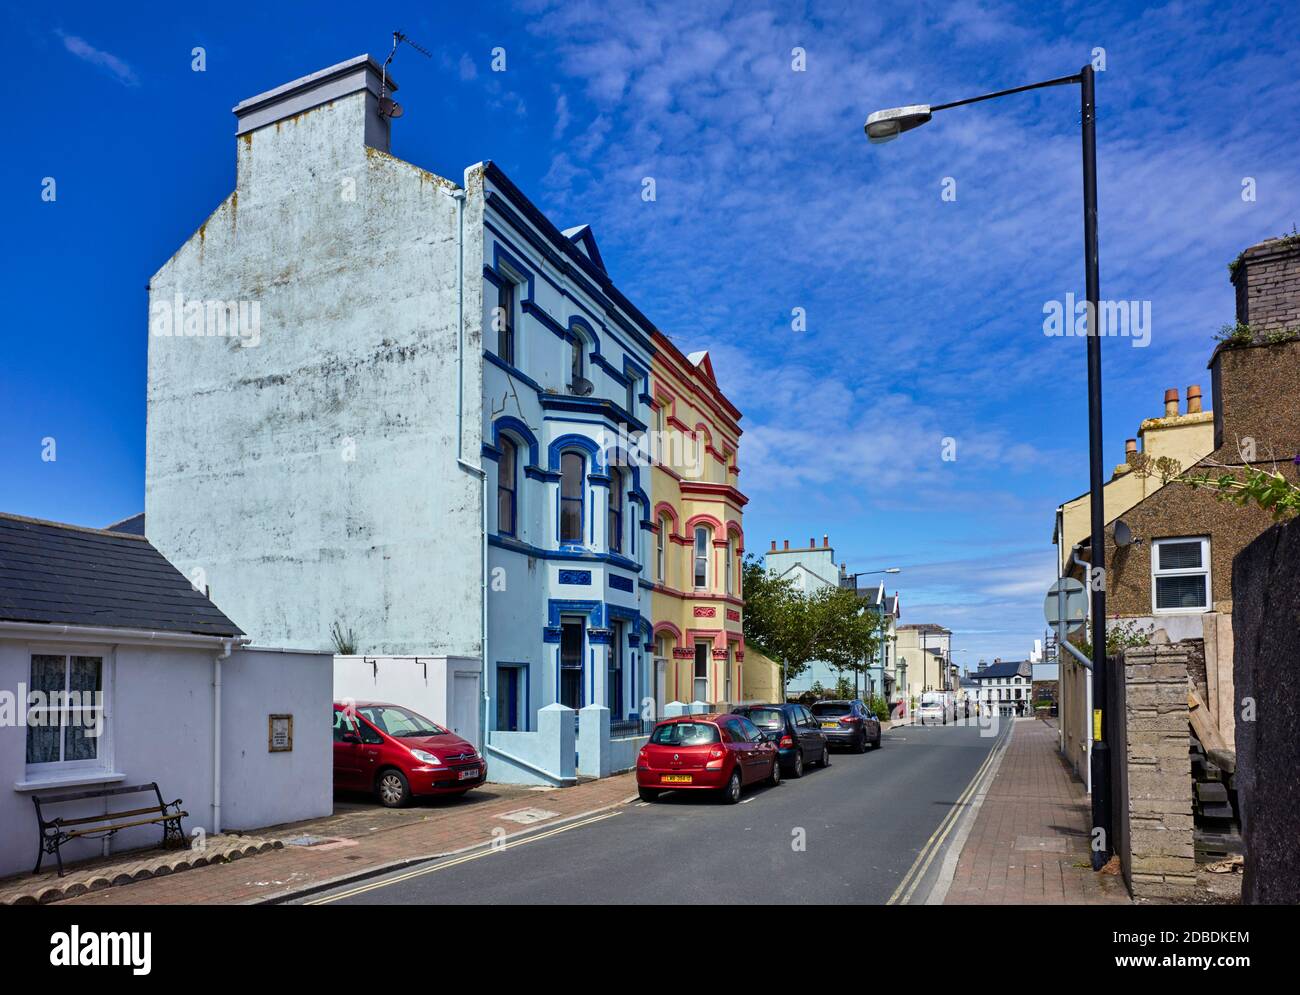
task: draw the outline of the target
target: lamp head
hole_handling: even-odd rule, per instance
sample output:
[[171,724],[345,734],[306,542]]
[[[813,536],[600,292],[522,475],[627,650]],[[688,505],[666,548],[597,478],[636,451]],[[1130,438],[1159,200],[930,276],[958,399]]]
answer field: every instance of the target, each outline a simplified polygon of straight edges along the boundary
[[881,144],[894,140],[902,133],[920,126],[931,119],[931,109],[929,104],[918,104],[876,111],[869,115],[864,130],[872,144]]

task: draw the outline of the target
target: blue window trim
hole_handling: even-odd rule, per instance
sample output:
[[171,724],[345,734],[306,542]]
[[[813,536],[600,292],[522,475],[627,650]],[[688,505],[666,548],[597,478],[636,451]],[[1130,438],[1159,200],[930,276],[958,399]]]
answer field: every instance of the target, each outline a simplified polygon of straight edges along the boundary
[[492,424],[492,446],[500,453],[500,439],[503,432],[507,432],[516,437],[516,442],[523,442],[528,448],[528,464],[537,467],[539,457],[539,444],[536,437],[525,422],[513,416],[503,415],[495,420]]
[[578,482],[581,492],[578,497],[579,501],[580,517],[578,533],[580,537],[585,534],[586,525],[591,516],[587,513],[587,500],[591,489],[584,482],[589,459],[579,447],[571,445],[552,453],[552,467],[559,475],[559,489],[557,505],[556,529],[555,533],[557,544],[561,549],[583,544],[581,538],[576,540],[563,538],[563,510],[565,501],[562,466],[563,457],[568,454],[574,454],[580,458],[582,465],[578,477]]
[[618,568],[639,574],[643,569],[642,565],[624,556],[595,551],[569,543],[564,549],[547,550],[517,539],[490,534],[488,540],[490,546],[538,559],[559,561],[605,563]]
[[[515,450],[513,473],[513,486],[510,492],[512,498],[511,503],[511,519],[508,531],[500,520],[500,511],[501,503],[500,496],[502,488],[501,479],[501,460],[497,460],[498,465],[496,475],[497,505],[498,513],[497,534],[512,537],[517,537],[518,533],[520,477],[518,464],[519,451],[517,442],[507,435],[507,439]],[[505,448],[499,448],[500,457],[505,457]]]

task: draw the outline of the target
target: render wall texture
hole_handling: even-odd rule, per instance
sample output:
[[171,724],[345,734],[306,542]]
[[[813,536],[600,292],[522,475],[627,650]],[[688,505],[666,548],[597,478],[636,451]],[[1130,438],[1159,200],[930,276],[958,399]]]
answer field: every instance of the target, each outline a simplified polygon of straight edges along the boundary
[[1234,606],[1235,655],[1234,676],[1237,709],[1242,719],[1235,724],[1237,779],[1246,862],[1242,888],[1243,903],[1300,904],[1300,717],[1295,690],[1300,686],[1300,630],[1297,617],[1300,604],[1300,520],[1272,527],[1241,552],[1234,564],[1234,586],[1238,593]]
[[[459,215],[451,183],[365,145],[368,97],[360,92],[239,136],[237,188],[158,272],[150,283],[151,312],[172,299],[251,302],[260,306],[261,332],[254,338],[149,334],[146,509],[150,539],[181,571],[196,577],[258,643],[329,650],[331,625],[353,630],[359,653],[478,655],[481,596],[480,493],[477,478],[456,467],[458,454],[479,461],[482,366],[478,278],[464,280],[464,437],[457,449]],[[481,231],[481,178],[467,173],[465,231]]]

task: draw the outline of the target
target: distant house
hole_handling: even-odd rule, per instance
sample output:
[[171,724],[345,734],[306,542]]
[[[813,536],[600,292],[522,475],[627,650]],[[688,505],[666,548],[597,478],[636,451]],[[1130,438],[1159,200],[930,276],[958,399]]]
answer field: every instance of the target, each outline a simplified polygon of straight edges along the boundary
[[934,690],[951,690],[951,631],[936,623],[910,623],[897,627],[896,656],[896,671],[898,675],[898,689],[896,697],[904,699],[913,708],[922,692]]
[[[0,876],[34,866],[38,835],[32,796],[156,781],[168,799],[184,799],[184,831],[256,828],[329,814],[332,809],[331,657],[325,654],[251,648],[242,630],[141,536],[0,514],[0,716],[0,819]],[[159,843],[158,826],[125,829],[108,841],[72,841],[62,850],[65,862]],[[294,716],[290,750],[269,751],[269,716]],[[104,812],[103,800],[65,803],[46,815],[70,818]]]
[[980,664],[979,669],[968,676],[978,684],[977,698],[982,705],[1003,714],[1029,714],[1032,708],[1032,665],[1027,661],[1003,661],[999,659],[990,664]]

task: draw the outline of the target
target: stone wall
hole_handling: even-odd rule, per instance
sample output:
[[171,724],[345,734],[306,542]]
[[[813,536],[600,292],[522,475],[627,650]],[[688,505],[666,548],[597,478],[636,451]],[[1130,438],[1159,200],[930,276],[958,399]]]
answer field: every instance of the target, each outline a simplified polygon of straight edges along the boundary
[[[1129,851],[1125,863],[1134,897],[1171,899],[1189,894],[1196,884],[1192,801],[1193,791],[1189,759],[1188,654],[1183,648],[1155,645],[1128,649],[1124,654],[1122,670],[1125,678],[1125,720],[1127,772],[1127,832],[1119,831],[1119,840],[1127,840]],[[1123,810],[1115,812],[1116,821],[1125,817]]]
[[1241,897],[1246,904],[1300,904],[1300,738],[1300,705],[1295,694],[1300,683],[1300,602],[1300,520],[1270,528],[1238,555],[1234,563],[1234,682],[1239,719],[1236,723],[1237,783],[1246,860]]

